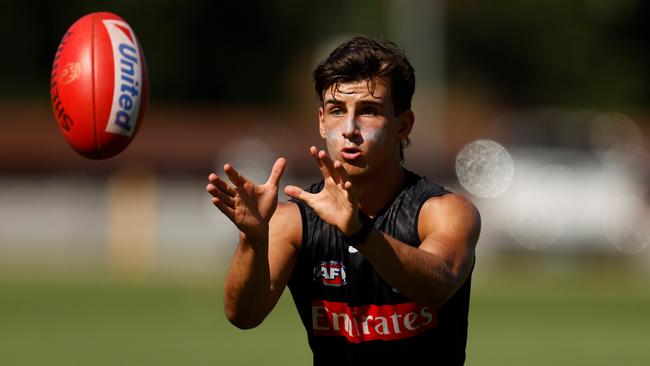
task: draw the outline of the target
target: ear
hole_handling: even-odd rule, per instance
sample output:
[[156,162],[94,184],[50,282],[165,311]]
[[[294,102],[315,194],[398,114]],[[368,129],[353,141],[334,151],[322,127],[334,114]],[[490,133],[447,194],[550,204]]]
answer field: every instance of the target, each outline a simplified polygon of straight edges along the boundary
[[326,133],[324,125],[324,111],[323,106],[320,106],[318,111],[319,127],[320,136],[324,139],[326,139]]
[[414,114],[411,110],[407,110],[400,115],[399,120],[400,126],[398,132],[398,137],[400,141],[404,140],[410,135],[414,122]]

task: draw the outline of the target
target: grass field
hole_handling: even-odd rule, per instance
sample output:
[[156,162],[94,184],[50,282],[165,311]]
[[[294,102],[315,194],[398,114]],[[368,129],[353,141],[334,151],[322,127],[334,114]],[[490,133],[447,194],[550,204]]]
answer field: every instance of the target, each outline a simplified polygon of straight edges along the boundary
[[[31,279],[4,275],[0,283],[0,365],[274,365],[309,365],[311,361],[303,330],[287,292],[263,325],[251,331],[241,331],[229,325],[223,316],[220,280],[180,281],[155,280],[131,282],[112,280],[102,277]],[[592,270],[579,273],[560,273],[520,270],[476,275],[472,297],[467,365],[650,365],[650,288],[648,279],[632,273],[600,273]]]

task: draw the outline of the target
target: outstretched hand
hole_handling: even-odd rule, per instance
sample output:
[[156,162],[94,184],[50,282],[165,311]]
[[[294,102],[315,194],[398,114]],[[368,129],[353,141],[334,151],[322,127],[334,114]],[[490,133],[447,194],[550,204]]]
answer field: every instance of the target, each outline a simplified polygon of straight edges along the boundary
[[286,159],[278,158],[274,165],[266,183],[259,185],[243,176],[230,164],[224,164],[224,171],[231,183],[230,184],[212,172],[208,178],[210,182],[206,187],[207,192],[212,195],[212,203],[226,216],[232,221],[243,234],[250,238],[261,238],[267,235],[269,222],[277,207],[278,199],[278,185],[286,166]]
[[301,200],[311,207],[320,218],[327,223],[334,226],[345,235],[350,235],[355,233],[360,229],[362,224],[358,218],[358,198],[353,188],[351,181],[341,162],[337,160],[333,162],[326,152],[313,146],[310,149],[310,153],[317,163],[324,180],[324,188],[319,192],[314,194],[307,192],[296,186],[287,186],[284,190],[288,196]]

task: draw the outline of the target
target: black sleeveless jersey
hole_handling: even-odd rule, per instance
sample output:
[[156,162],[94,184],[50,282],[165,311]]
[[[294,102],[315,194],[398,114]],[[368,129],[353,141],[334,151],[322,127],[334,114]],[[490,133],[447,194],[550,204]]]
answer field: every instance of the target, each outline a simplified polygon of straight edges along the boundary
[[[295,268],[289,282],[289,287],[308,336],[308,341],[313,353],[314,365],[462,365],[465,359],[470,291],[470,278],[448,301],[438,309],[416,303],[403,295],[380,277],[371,264],[356,248],[344,245],[339,231],[323,221],[304,202],[296,201],[300,209],[303,227],[302,245]],[[417,229],[419,210],[430,197],[443,195],[449,192],[408,170],[404,187],[391,203],[373,218],[375,228],[411,246],[419,246],[420,242]],[[322,181],[307,189],[312,193],[320,191],[324,185]]]

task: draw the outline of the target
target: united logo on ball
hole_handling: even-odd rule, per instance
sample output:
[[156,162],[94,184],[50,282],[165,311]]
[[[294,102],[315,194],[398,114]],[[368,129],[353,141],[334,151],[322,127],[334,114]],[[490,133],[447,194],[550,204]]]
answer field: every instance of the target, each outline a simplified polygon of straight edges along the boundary
[[147,69],[141,46],[129,24],[117,15],[106,12],[90,13],[81,18],[70,27],[63,37],[55,55],[52,69],[50,90],[53,110],[60,130],[71,147],[83,156],[93,159],[104,159],[117,155],[125,149],[136,135],[142,122],[148,102],[149,88]]

